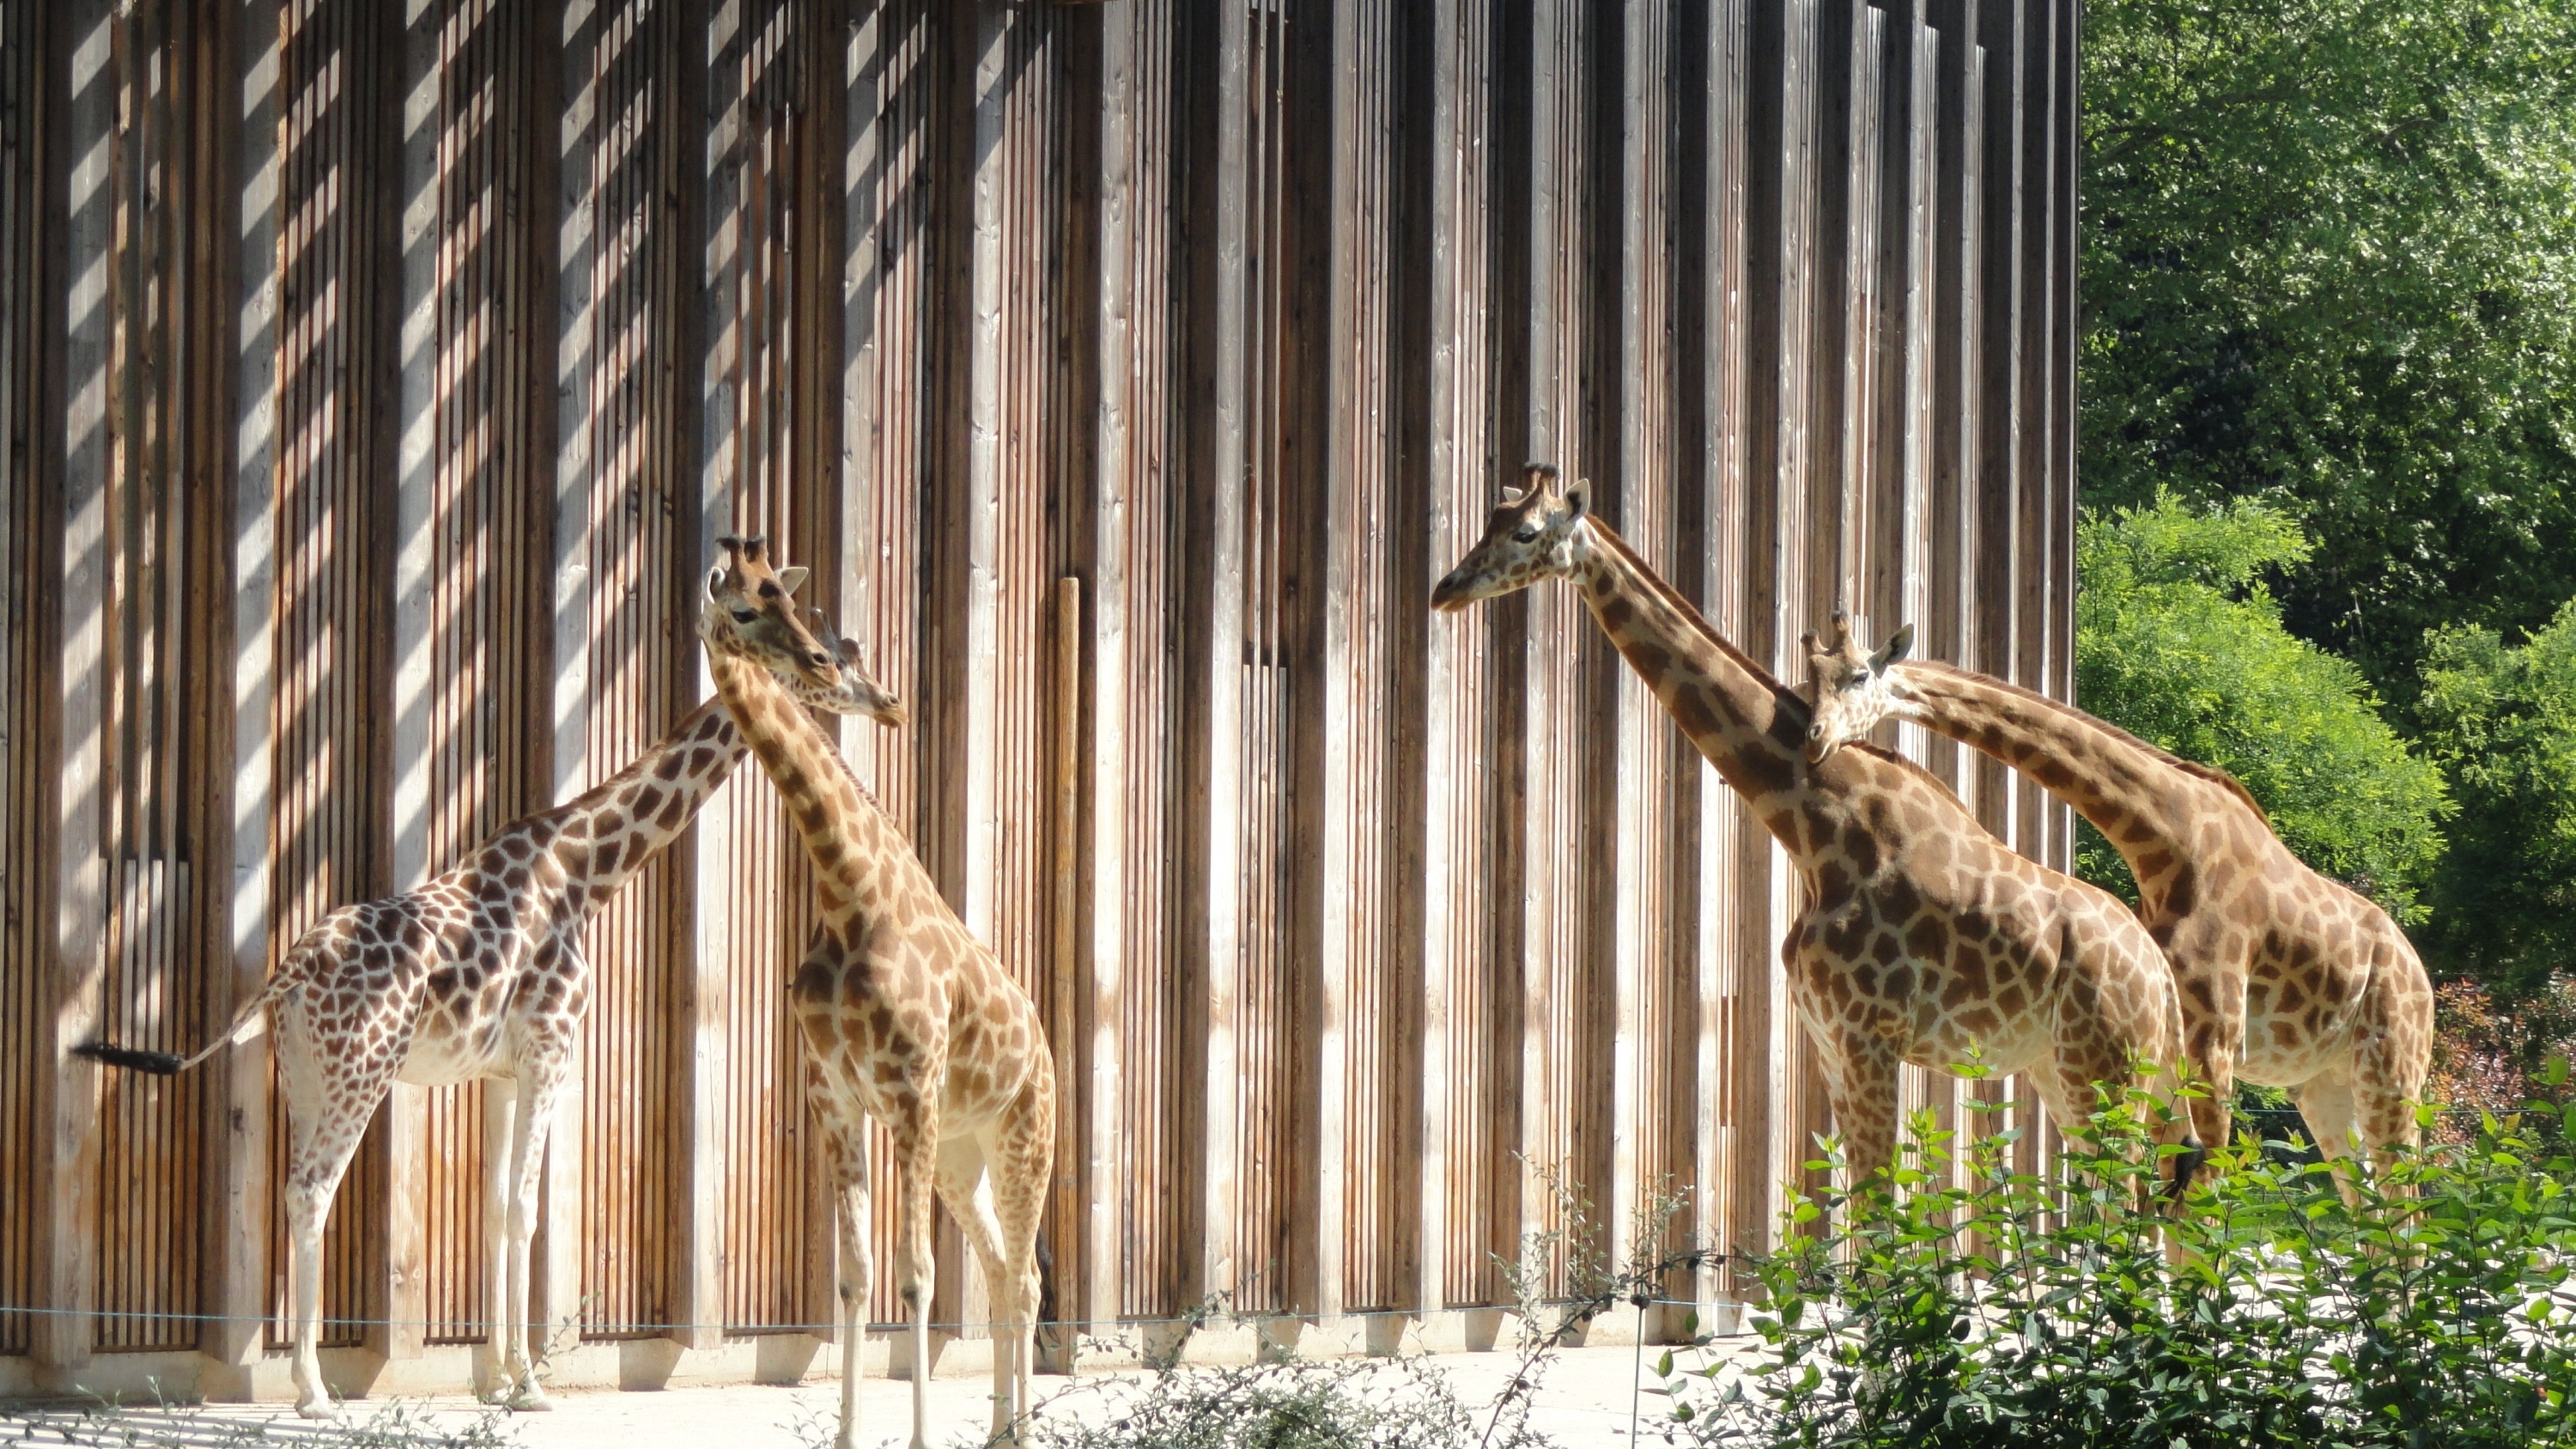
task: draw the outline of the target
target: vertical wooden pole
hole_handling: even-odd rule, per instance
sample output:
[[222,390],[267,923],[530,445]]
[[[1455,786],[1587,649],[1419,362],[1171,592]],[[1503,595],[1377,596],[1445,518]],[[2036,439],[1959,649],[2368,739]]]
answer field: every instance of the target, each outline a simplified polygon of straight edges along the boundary
[[[1374,452],[1375,396],[1364,397],[1356,363],[1359,290],[1374,285],[1378,213],[1360,193],[1358,148],[1383,148],[1358,69],[1355,50],[1364,13],[1360,0],[1341,0],[1300,15],[1287,29],[1287,106],[1270,143],[1286,148],[1287,184],[1278,233],[1288,298],[1280,364],[1282,573],[1318,579],[1321,595],[1304,600],[1306,617],[1291,622],[1291,777],[1321,788],[1290,803],[1298,875],[1291,937],[1310,947],[1289,971],[1300,984],[1289,1061],[1303,1190],[1282,1195],[1293,1244],[1286,1301],[1326,1319],[1342,1313],[1345,1266],[1351,1245],[1349,1143],[1353,1074],[1372,1065],[1352,1059],[1349,1014],[1354,974],[1364,959],[1353,943],[1354,913],[1368,909],[1357,844],[1362,793],[1359,730],[1375,725],[1354,717],[1357,658],[1351,613],[1359,556],[1356,499],[1362,452]],[[1301,306],[1321,283],[1320,317]],[[1308,419],[1322,422],[1320,438],[1307,433]]]
[[[270,960],[271,850],[276,532],[279,202],[283,183],[280,132],[284,82],[276,0],[246,0],[240,15],[236,143],[243,186],[237,297],[234,511],[234,797],[229,935],[229,1000],[219,998],[209,1021],[227,1020],[231,1004],[262,988]],[[264,1033],[228,1055],[219,1164],[224,1210],[214,1247],[217,1277],[213,1311],[225,1317],[201,1343],[217,1363],[246,1371],[260,1354],[268,1299],[268,1226],[276,1188],[270,1166],[270,1039]],[[247,1394],[247,1373],[226,1383],[229,1392]]]
[[[425,878],[430,868],[435,695],[443,682],[438,676],[435,490],[439,453],[441,175],[440,18],[428,0],[408,0],[402,48],[400,285],[402,297],[394,635],[393,889],[408,889]],[[390,1322],[369,1328],[368,1347],[386,1357],[414,1357],[421,1351],[426,1311],[427,1118],[422,1089],[397,1083],[382,1110],[388,1166],[382,1220],[368,1226],[375,1245],[366,1270],[377,1279],[370,1297]]]
[[[1091,725],[1089,867],[1091,933],[1082,1080],[1059,1083],[1061,1092],[1086,1099],[1088,1133],[1081,1143],[1079,1217],[1086,1235],[1078,1315],[1069,1304],[1064,1316],[1104,1335],[1119,1314],[1123,1282],[1123,1218],[1129,1185],[1120,1180],[1122,1105],[1125,1087],[1124,980],[1127,960],[1130,685],[1128,544],[1137,419],[1132,398],[1137,348],[1135,315],[1137,230],[1163,220],[1138,216],[1138,57],[1142,6],[1104,13],[1100,49],[1100,132],[1097,187],[1099,225],[1097,475],[1092,606],[1089,618]],[[1074,1369],[1069,1351],[1060,1366]]]
[[108,274],[113,263],[111,173],[117,79],[113,56],[117,7],[106,0],[82,0],[65,11],[58,45],[68,56],[70,170],[67,237],[66,393],[61,620],[59,957],[50,997],[53,1009],[49,1168],[42,1237],[48,1253],[34,1357],[57,1376],[86,1364],[95,1331],[98,1068],[64,1053],[95,1036],[101,1012],[103,925],[108,907],[99,831],[103,777],[101,670],[104,645],[111,390]]
[[[734,383],[742,352],[738,273],[749,245],[742,214],[741,6],[660,9],[648,23],[656,28],[655,100],[675,119],[660,141],[684,150],[666,172],[697,193],[702,209],[695,232],[675,228],[655,240],[674,252],[663,273],[669,289],[656,298],[654,326],[686,309],[695,313],[674,351],[697,384],[697,398],[680,403],[697,414],[695,512],[695,566],[688,572],[687,611],[703,603],[703,570],[719,557],[714,539],[732,530],[739,430]],[[698,818],[693,900],[695,924],[680,1048],[687,1065],[688,1166],[675,1322],[694,1325],[673,1334],[684,1349],[719,1347],[725,1300],[726,1161],[722,1147],[730,1064],[727,1024],[732,917],[740,884],[725,874],[736,849],[734,812],[709,806]],[[702,650],[692,650],[695,698],[709,698],[715,690]],[[682,101],[684,77],[698,78],[700,106]],[[728,789],[760,788],[748,779]]]
[[1245,221],[1248,198],[1249,17],[1247,6],[1219,6],[1213,92],[1215,153],[1207,186],[1215,241],[1195,300],[1211,314],[1205,317],[1209,465],[1189,506],[1204,513],[1207,568],[1191,607],[1207,621],[1193,641],[1203,653],[1196,670],[1204,681],[1205,771],[1189,783],[1192,830],[1201,848],[1195,894],[1204,902],[1202,935],[1190,944],[1199,980],[1195,1032],[1202,1044],[1199,1085],[1202,1153],[1195,1191],[1199,1229],[1196,1259],[1182,1289],[1187,1301],[1232,1287],[1237,1271],[1235,1164],[1238,1158],[1236,1009],[1241,891],[1243,564],[1242,478],[1245,465]]
[[[1052,1190],[1055,1221],[1073,1228],[1082,1222],[1085,1182],[1082,1158],[1082,1097],[1078,1073],[1082,942],[1078,890],[1082,872],[1081,667],[1084,623],[1080,579],[1068,575],[1056,579],[1053,594],[1052,714],[1054,726],[1051,805],[1052,847],[1050,985],[1050,1035],[1058,1099]],[[1077,1284],[1059,1270],[1055,1288],[1059,1316],[1067,1323],[1077,1322],[1084,1309]],[[1073,1331],[1050,1335],[1058,1364],[1070,1372]]]
[[[1696,1081],[1694,1230],[1701,1245],[1727,1250],[1759,1244],[1772,1199],[1759,1152],[1746,1147],[1763,1136],[1769,1107],[1750,1100],[1748,1052],[1758,1045],[1742,1032],[1744,1013],[1768,989],[1767,951],[1748,928],[1746,905],[1769,855],[1731,788],[1703,761],[1694,771],[1702,846],[1698,866]],[[1697,264],[1703,269],[1700,412],[1706,437],[1701,509],[1705,533],[1700,596],[1709,619],[1730,639],[1746,639],[1746,415],[1751,394],[1745,365],[1751,18],[1746,0],[1719,0],[1708,8],[1703,55],[1706,79],[1706,211]],[[1741,1286],[1714,1268],[1701,1274],[1695,1297],[1708,1306]]]

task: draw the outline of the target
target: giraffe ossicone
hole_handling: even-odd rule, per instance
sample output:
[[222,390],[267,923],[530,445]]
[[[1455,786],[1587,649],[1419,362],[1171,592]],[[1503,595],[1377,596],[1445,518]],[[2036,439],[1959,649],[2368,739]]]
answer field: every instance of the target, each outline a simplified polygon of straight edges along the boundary
[[781,692],[777,682],[824,652],[788,605],[802,570],[773,569],[761,540],[725,538],[728,565],[711,573],[699,628],[720,695],[781,795],[813,863],[819,920],[790,990],[790,1004],[812,1059],[816,1114],[825,1124],[836,1197],[843,1388],[839,1449],[856,1446],[859,1357],[874,1273],[866,1242],[873,1192],[863,1130],[871,1117],[889,1130],[901,1170],[901,1293],[911,1313],[914,1449],[927,1445],[933,1192],[946,1204],[986,1275],[996,1318],[992,1437],[1013,1442],[1031,1404],[1035,1320],[1041,1290],[1036,1235],[1052,1164],[1058,1102],[1052,1054],[1033,1000],[955,914],[901,831],[869,800],[828,736]]
[[[529,1258],[540,1169],[552,1118],[573,1064],[589,996],[589,969],[580,936],[604,903],[684,828],[735,768],[746,748],[722,702],[709,700],[617,774],[572,801],[504,825],[445,871],[401,894],[331,909],[290,947],[261,990],[241,1005],[221,1034],[187,1057],[93,1042],[72,1050],[103,1065],[167,1075],[195,1067],[271,1018],[290,1137],[283,1203],[292,1262],[294,1380],[301,1414],[324,1419],[334,1412],[318,1358],[320,1251],[328,1211],[368,1122],[396,1080],[430,1087],[483,1080],[501,1126],[486,1171],[487,1398],[526,1410],[549,1408],[530,1346]],[[901,705],[861,668],[854,649],[826,626],[826,668],[801,659],[794,673],[771,681],[785,696],[819,709],[899,723]]]
[[2222,770],[2179,758],[2081,710],[1989,676],[1930,661],[1905,662],[1901,648],[1867,655],[1848,636],[1816,651],[1817,707],[1807,746],[1811,760],[1826,759],[1888,718],[1910,720],[2023,771],[2093,824],[2122,855],[2139,887],[2138,915],[2171,964],[2183,1004],[2186,1058],[2210,1086],[2192,1108],[2203,1140],[2227,1142],[2234,1080],[2289,1089],[2320,1149],[2332,1158],[2372,1157],[2419,1142],[2418,1107],[2431,1060],[2433,1000],[2429,977],[2404,933],[2378,904],[2307,866],[2281,842],[2249,791]]
[[2147,1088],[2167,1110],[2150,1129],[2157,1142],[2182,1147],[2169,1190],[2178,1194],[2196,1168],[2201,1146],[2178,1107],[2181,1017],[2172,976],[2152,941],[2116,897],[2018,855],[1985,831],[1944,785],[1903,758],[1862,744],[1812,765],[1802,750],[1809,704],[1725,640],[1592,511],[1584,484],[1556,488],[1553,468],[1530,465],[1524,490],[1494,510],[1482,539],[1434,589],[1433,607],[1451,610],[1557,576],[1572,581],[1606,634],[1698,748],[1786,851],[1809,888],[1809,903],[1788,928],[1782,946],[1794,1008],[1820,1057],[1855,1178],[1885,1171],[1893,1159],[1900,1063],[1952,1071],[1976,1056],[1998,1073],[2025,1073],[2063,1129],[2080,1136],[2101,1082]]

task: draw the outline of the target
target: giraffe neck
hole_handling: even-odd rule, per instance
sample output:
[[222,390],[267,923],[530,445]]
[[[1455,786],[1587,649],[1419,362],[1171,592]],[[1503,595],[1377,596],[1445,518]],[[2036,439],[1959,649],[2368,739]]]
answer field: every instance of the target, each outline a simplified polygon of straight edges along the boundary
[[829,737],[765,669],[710,649],[706,652],[719,697],[778,790],[815,866],[817,905],[822,920],[851,940],[865,932],[861,914],[898,900],[937,898],[938,891],[900,830],[867,798]]
[[1701,615],[1651,570],[1615,532],[1595,517],[1584,520],[1583,556],[1574,576],[1588,606],[1620,652],[1656,694],[1702,754],[1766,820],[1816,794],[1803,759],[1803,735],[1810,713],[1805,701],[1716,634]]
[[2252,808],[2234,783],[2181,761],[2094,717],[2020,687],[1944,664],[1912,661],[1890,671],[1900,715],[2023,771],[2105,833],[2141,882],[2151,881],[2183,856],[2191,818],[2211,808]]
[[605,781],[563,807],[555,851],[568,876],[595,906],[633,878],[651,857],[685,830],[712,794],[729,778],[746,749],[721,701],[709,700],[684,717],[669,734]]

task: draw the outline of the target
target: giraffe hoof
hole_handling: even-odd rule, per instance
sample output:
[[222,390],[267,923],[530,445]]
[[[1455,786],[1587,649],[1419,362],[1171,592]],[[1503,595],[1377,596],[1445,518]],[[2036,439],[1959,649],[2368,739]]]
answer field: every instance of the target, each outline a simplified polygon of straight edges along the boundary
[[298,1400],[297,1413],[305,1419],[327,1421],[337,1418],[337,1405],[325,1395],[316,1395]]
[[550,1398],[534,1382],[526,1384],[510,1397],[507,1406],[513,1412],[523,1413],[538,1412],[550,1412],[554,1407]]

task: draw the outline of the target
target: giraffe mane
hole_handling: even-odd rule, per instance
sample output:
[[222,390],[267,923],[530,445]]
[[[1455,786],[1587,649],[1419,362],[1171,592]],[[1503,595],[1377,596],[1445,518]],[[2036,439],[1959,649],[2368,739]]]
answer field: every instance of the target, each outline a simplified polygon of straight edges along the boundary
[[1928,768],[1896,751],[1865,741],[1854,741],[1841,748],[1848,750],[1854,750],[1894,765],[1931,785],[1949,801],[1965,811],[1965,803],[1950,784],[1931,772]]
[[2033,691],[1941,661],[1914,660],[1903,666],[1910,671],[1935,674],[1999,685],[2035,702],[2047,712],[2088,724],[2183,773],[2223,787],[2251,811],[2260,822],[2270,829],[2269,813],[2240,781],[2224,769],[2184,758],[2099,717]]
[[1691,628],[1725,657],[1770,690],[1777,704],[1802,727],[1809,722],[1812,710],[1808,701],[1716,631],[1698,607],[1690,602],[1639,557],[1626,540],[1595,517],[1590,530],[1596,540],[1624,558],[1640,578],[1689,622]]

